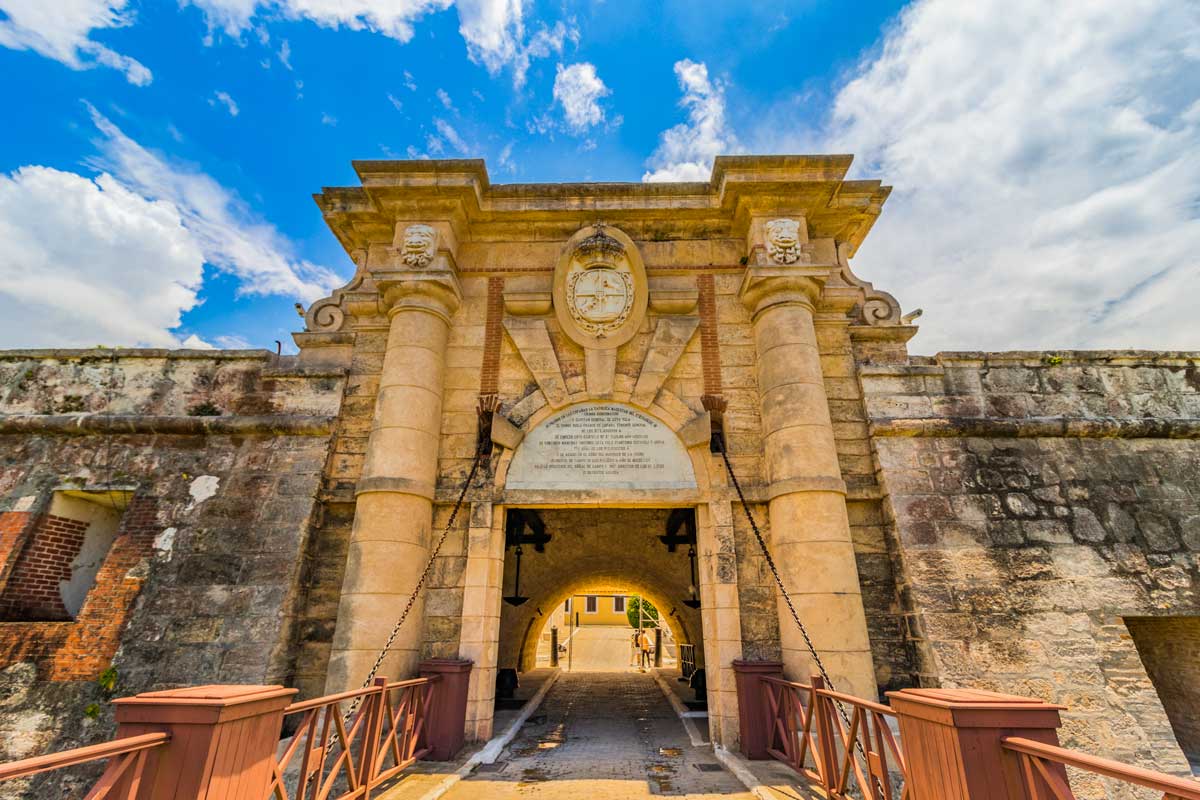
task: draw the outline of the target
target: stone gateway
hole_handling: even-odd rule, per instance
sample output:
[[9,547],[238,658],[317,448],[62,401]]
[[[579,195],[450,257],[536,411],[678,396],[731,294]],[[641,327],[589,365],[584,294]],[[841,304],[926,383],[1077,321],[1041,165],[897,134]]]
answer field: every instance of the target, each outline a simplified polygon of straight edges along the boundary
[[[381,674],[403,679],[425,658],[471,659],[466,737],[477,741],[493,734],[498,672],[534,670],[546,623],[575,594],[647,598],[705,673],[709,736],[732,749],[741,737],[734,662],[778,662],[788,678],[805,679],[815,666],[786,606],[794,605],[837,689],[864,697],[910,686],[969,686],[1069,703],[1065,744],[1174,773],[1200,758],[1200,658],[1200,353],[1108,351],[908,354],[914,318],[852,267],[891,190],[876,180],[847,180],[848,156],[718,157],[709,183],[493,185],[481,161],[357,161],[358,185],[322,189],[315,202],[355,268],[348,284],[307,308],[294,357],[265,351],[17,350],[0,353],[0,759],[10,760],[108,737],[110,696],[198,683],[285,683],[312,697],[361,685],[444,535],[412,612],[384,659]],[[779,569],[788,597],[778,592],[713,436],[718,438]],[[480,432],[493,446],[476,466]]]

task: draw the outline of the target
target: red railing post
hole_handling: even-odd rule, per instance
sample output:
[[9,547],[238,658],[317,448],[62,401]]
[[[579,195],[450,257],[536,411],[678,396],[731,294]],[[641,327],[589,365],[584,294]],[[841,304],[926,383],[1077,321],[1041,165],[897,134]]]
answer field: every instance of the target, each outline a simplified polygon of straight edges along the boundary
[[[907,689],[887,693],[898,719],[908,776],[910,796],[919,800],[1025,800],[1029,798],[1018,757],[1002,747],[1002,738],[1013,736],[1058,745],[1057,728],[1061,725],[1059,713],[1064,707],[1029,698],[972,690],[930,689]],[[1065,783],[1066,777],[1061,765],[1055,765]]]
[[158,749],[142,774],[136,800],[262,800],[271,784],[283,714],[297,690],[276,686],[213,685],[146,693],[116,700],[117,738],[157,732],[170,733],[170,740]]
[[783,663],[778,661],[753,661],[733,660],[732,665],[734,670],[738,703],[741,752],[750,760],[764,760],[770,758],[768,749],[773,738],[774,717],[771,713],[766,694],[766,684],[760,679],[765,676],[781,678],[783,674]]
[[359,783],[364,789],[363,800],[370,800],[372,783],[377,773],[380,757],[379,746],[386,705],[387,677],[376,677],[373,684],[376,691],[366,696],[362,713],[367,714],[360,752],[359,769]]
[[838,770],[837,745],[835,737],[836,723],[830,716],[836,712],[832,705],[832,701],[820,694],[825,687],[824,679],[819,675],[812,675],[810,682],[812,689],[808,713],[814,717],[812,727],[816,730],[817,742],[816,757],[818,769],[822,784],[827,789],[831,789],[838,784]]
[[461,748],[465,740],[466,713],[468,684],[473,662],[465,659],[429,659],[419,663],[419,672],[422,677],[439,677],[440,679],[433,688],[431,702],[423,710],[425,719],[422,731],[422,739],[429,748],[428,759],[436,761],[449,761]]

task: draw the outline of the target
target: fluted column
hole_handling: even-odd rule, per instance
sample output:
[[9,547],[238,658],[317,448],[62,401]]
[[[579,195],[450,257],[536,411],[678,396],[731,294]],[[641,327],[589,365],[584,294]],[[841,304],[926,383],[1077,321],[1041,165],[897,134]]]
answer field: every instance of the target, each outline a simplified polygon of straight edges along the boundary
[[[764,442],[764,467],[769,488],[770,547],[789,596],[811,636],[813,643],[838,690],[873,699],[877,692],[841,476],[812,315],[827,269],[799,266],[748,269],[740,297],[752,311]],[[815,671],[809,652],[782,598],[779,602],[780,628],[785,672],[790,679],[805,680]]]
[[[357,489],[357,503],[326,686],[330,692],[357,687],[363,681],[410,596],[430,554],[432,513],[441,426],[444,365],[450,319],[461,302],[461,290],[452,271],[399,273],[378,282],[391,324],[363,471]],[[416,675],[424,618],[422,597],[418,597],[379,673],[395,679]]]

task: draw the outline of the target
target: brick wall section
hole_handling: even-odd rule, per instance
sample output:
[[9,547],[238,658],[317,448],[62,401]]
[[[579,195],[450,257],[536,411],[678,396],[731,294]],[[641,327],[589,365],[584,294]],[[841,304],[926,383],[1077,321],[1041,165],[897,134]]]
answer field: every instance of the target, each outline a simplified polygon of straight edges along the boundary
[[708,395],[720,395],[722,391],[721,362],[720,351],[717,329],[718,324],[714,280],[713,274],[703,274],[697,277],[698,297],[698,304],[700,316],[700,331],[702,347],[704,393]]
[[27,529],[31,527],[35,520],[35,515],[29,512],[21,511],[6,511],[0,513],[0,581],[6,575],[11,574],[11,570],[15,563],[15,557],[20,544],[24,540]]
[[[155,518],[156,500],[142,496],[133,500],[124,515],[116,538],[97,574],[95,583],[75,621],[0,622],[0,664],[6,665],[27,660],[35,661],[40,675],[49,680],[91,680],[112,661],[135,598],[143,583],[142,578],[127,574],[140,561],[150,555],[154,538],[162,530]],[[24,576],[20,561],[5,590],[5,596],[11,603],[18,591],[42,591],[45,587]],[[37,547],[45,531],[63,527],[60,517],[47,515],[35,530],[26,553]],[[75,553],[87,525],[74,520],[64,520],[79,530]],[[53,597],[65,618],[66,612],[59,600],[57,578],[53,586]],[[30,610],[30,604],[12,603],[9,608],[18,611]],[[38,557],[49,550],[38,548]],[[73,554],[65,559],[67,564],[74,558]]]
[[498,393],[503,315],[503,292],[505,281],[503,277],[489,277],[487,287],[487,304],[482,371],[480,381],[480,394]]
[[47,514],[40,520],[16,561],[0,596],[0,618],[10,620],[64,621],[71,618],[61,598],[60,583],[71,578],[71,564],[81,549],[89,522]]

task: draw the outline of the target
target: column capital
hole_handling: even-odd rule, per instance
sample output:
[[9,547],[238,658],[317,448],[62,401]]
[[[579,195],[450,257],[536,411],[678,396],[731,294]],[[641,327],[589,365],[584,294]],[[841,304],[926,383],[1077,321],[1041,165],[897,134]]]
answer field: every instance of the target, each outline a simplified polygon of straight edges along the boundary
[[814,310],[821,295],[824,285],[830,274],[830,266],[799,265],[795,266],[752,266],[747,268],[738,291],[739,298],[756,316],[772,306],[787,304],[802,304]]
[[463,293],[457,274],[448,270],[413,270],[409,271],[390,271],[372,274],[379,290],[381,307],[390,318],[401,311],[408,310],[424,311],[436,315],[448,323],[461,304]]

